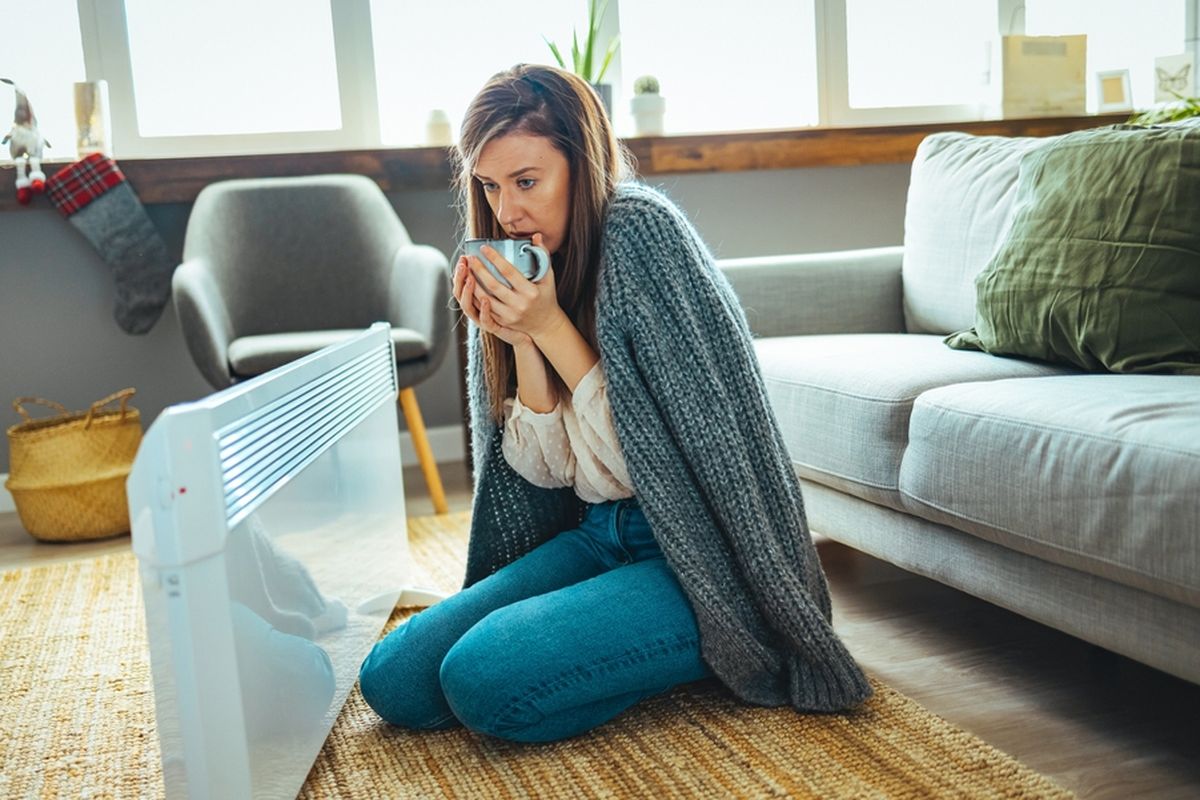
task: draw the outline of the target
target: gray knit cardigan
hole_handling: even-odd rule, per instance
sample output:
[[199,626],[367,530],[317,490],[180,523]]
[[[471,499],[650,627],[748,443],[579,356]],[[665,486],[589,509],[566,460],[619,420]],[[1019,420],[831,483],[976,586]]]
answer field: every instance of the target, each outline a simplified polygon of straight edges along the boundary
[[[839,711],[855,706],[872,693],[867,680],[831,627],[828,589],[807,526],[799,487],[768,400],[743,312],[734,293],[690,222],[665,196],[642,184],[622,183],[610,202],[604,223],[597,300],[597,338],[615,428],[638,501],[669,564],[691,602],[700,630],[702,655],[719,679],[744,701],[769,707],[790,704],[801,711]],[[467,348],[475,491],[465,586],[472,585],[580,520],[586,508],[571,489],[543,489],[530,484],[508,465],[501,451],[502,432],[490,414],[478,329],[472,324]]]

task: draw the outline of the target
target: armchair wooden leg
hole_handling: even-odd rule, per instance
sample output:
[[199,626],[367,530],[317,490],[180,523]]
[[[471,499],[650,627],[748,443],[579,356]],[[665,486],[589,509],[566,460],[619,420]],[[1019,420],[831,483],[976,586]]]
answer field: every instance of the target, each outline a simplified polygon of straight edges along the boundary
[[415,394],[412,388],[400,389],[399,399],[408,429],[410,433],[427,486],[429,490],[436,513],[443,514],[449,512],[443,487],[435,460],[433,456]]

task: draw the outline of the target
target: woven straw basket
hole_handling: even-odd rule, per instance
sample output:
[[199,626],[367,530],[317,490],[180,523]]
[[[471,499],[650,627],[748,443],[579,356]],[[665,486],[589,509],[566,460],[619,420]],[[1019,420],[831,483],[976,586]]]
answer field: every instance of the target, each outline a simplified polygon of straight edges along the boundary
[[[22,524],[33,537],[46,541],[75,541],[102,538],[130,531],[125,483],[142,437],[139,412],[126,404],[136,389],[128,388],[96,402],[86,411],[70,412],[59,403],[35,397],[22,397],[13,401],[13,408],[26,420],[7,429],[11,457],[10,476],[5,485],[13,497]],[[24,407],[24,403],[37,403],[59,411],[59,416],[32,419]],[[119,410],[101,410],[119,400]]]

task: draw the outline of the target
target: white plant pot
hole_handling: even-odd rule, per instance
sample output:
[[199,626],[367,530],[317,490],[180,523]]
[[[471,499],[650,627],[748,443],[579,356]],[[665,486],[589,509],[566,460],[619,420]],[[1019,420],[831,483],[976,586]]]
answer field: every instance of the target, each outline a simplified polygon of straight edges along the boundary
[[663,122],[665,107],[665,100],[660,94],[643,94],[633,96],[630,101],[631,109],[635,124],[635,136],[662,136],[664,131]]

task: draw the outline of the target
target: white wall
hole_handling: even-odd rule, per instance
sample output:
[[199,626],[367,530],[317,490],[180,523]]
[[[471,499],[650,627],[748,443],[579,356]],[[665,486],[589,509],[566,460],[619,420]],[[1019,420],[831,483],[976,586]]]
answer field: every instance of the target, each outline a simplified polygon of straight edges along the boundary
[[[127,336],[112,320],[113,281],[108,268],[85,239],[41,198],[31,208],[0,212],[0,421],[4,428],[21,420],[8,404],[19,395],[42,395],[76,409],[127,385],[137,387],[136,403],[147,426],[166,405],[206,395],[210,390],[191,363],[170,305],[152,332],[144,336]],[[718,258],[848,249],[901,243],[908,165],[871,166],[657,177],[652,179],[683,207]],[[449,191],[399,191],[390,196],[415,241],[437,245],[450,255],[454,248],[457,221]],[[416,390],[427,427],[436,428],[460,424],[457,356],[452,352],[441,370]],[[181,251],[189,204],[151,206],[148,210],[176,257]],[[0,473],[8,471],[8,440],[0,444]]]

